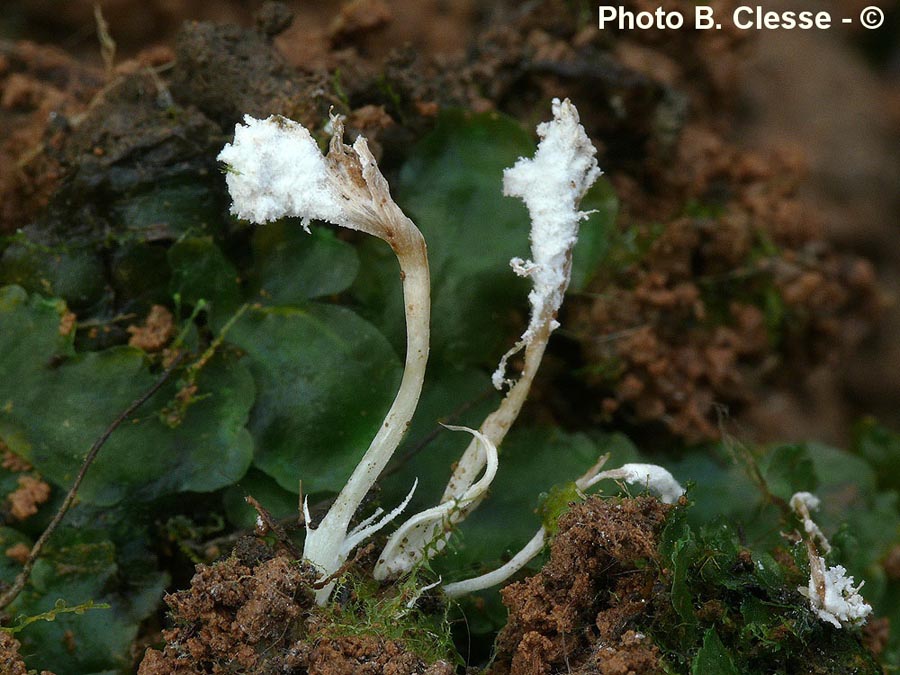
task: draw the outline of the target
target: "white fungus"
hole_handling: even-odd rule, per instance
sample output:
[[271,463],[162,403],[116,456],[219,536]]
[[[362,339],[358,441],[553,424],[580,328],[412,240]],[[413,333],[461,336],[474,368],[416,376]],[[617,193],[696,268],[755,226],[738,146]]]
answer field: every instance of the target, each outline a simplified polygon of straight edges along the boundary
[[325,583],[316,594],[317,603],[325,604],[335,584],[331,578],[358,544],[397,517],[411,499],[412,492],[402,504],[376,522],[377,515],[351,530],[351,519],[401,441],[415,411],[422,388],[429,349],[430,293],[429,271],[424,237],[391,198],[389,187],[362,135],[350,147],[343,144],[343,125],[339,117],[331,117],[333,133],[327,156],[323,156],[309,131],[298,123],[275,115],[261,121],[245,115],[244,124],[237,124],[233,142],[225,146],[217,158],[228,166],[226,182],[233,201],[232,213],[251,222],[263,223],[289,216],[301,218],[305,228],[313,218],[368,233],[386,241],[399,259],[407,327],[407,348],[404,372],[395,400],[369,447],[316,529],[312,527],[304,501],[307,534],[304,546],[304,558],[318,568]]
[[585,488],[591,486],[604,479],[613,479],[622,480],[631,484],[639,485],[657,494],[662,502],[668,504],[673,504],[683,495],[685,491],[669,471],[658,465],[642,463],[628,463],[617,469],[609,470],[598,474],[585,484]]
[[298,122],[274,115],[262,121],[245,114],[243,124],[236,125],[233,143],[224,146],[217,159],[227,165],[226,183],[233,201],[231,212],[240,218],[261,224],[288,216],[301,217],[305,228],[312,218],[342,224],[345,219],[335,193],[328,181],[328,169],[325,158],[308,130]]
[[[871,606],[865,602],[859,591],[865,583],[854,586],[854,578],[846,575],[846,569],[839,565],[826,568],[825,560],[820,556],[810,557],[810,566],[816,570],[811,576],[807,587],[797,589],[809,599],[811,607],[821,619],[830,623],[838,628],[849,626],[858,626],[863,624],[872,610]],[[817,576],[820,580],[821,586],[817,581]]]
[[854,578],[846,575],[847,570],[842,566],[827,567],[824,558],[818,554],[817,544],[826,553],[831,552],[831,546],[824,534],[811,518],[810,511],[818,509],[821,499],[808,492],[796,492],[789,501],[790,507],[803,522],[806,535],[807,554],[810,567],[810,578],[806,587],[801,587],[797,590],[809,600],[811,609],[823,620],[828,622],[838,628],[863,624],[872,609],[859,593],[864,583],[854,586]]
[[789,503],[793,511],[802,519],[806,533],[811,537],[817,541],[823,552],[828,553],[831,551],[831,546],[827,539],[821,530],[811,517],[810,512],[818,509],[820,505],[820,501],[818,497],[808,492],[798,492],[791,496]]
[[537,125],[540,142],[533,158],[520,158],[515,165],[504,171],[504,195],[520,197],[528,209],[532,225],[530,234],[532,259],[527,261],[517,258],[511,259],[511,266],[518,275],[529,277],[534,285],[528,297],[532,308],[530,323],[518,344],[503,357],[492,379],[495,387],[500,389],[505,381],[506,363],[511,356],[533,340],[542,326],[549,323],[551,331],[558,327],[554,317],[561,306],[570,278],[572,250],[577,240],[579,223],[590,214],[579,210],[580,200],[601,174],[595,156],[597,152],[579,121],[578,111],[569,100],[554,99],[552,103],[553,120]]

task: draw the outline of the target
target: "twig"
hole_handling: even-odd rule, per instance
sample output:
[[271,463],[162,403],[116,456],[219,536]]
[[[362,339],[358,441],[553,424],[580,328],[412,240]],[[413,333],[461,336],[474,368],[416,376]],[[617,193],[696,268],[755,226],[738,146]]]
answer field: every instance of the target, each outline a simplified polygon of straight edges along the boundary
[[183,354],[177,357],[166,369],[150,389],[129,405],[104,431],[97,439],[89,450],[69,491],[54,517],[33,546],[22,569],[11,586],[0,597],[0,610],[5,609],[20,593],[29,579],[34,565],[48,539],[56,529],[74,502],[81,484],[88,470],[102,447],[118,427],[158,391],[169,379],[183,358]]
[[99,3],[94,5],[94,16],[96,25],[97,37],[100,45],[101,53],[105,68],[107,79],[112,79],[114,69],[116,50],[116,43],[109,31],[109,26],[104,17]]
[[299,559],[303,557],[300,551],[289,538],[284,528],[253,496],[247,495],[244,500],[256,510],[261,523],[266,529],[274,534],[281,545],[285,547],[290,554],[295,559]]

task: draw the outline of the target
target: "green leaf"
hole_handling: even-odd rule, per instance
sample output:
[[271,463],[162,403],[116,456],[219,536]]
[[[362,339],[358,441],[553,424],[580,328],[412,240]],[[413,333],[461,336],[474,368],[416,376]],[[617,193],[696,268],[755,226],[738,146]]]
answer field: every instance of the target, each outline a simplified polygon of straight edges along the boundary
[[103,299],[105,292],[104,284],[105,270],[102,258],[93,246],[63,246],[47,247],[32,241],[31,236],[37,237],[30,227],[15,237],[0,259],[0,284],[16,284],[31,292],[36,292],[63,297],[77,311],[94,306]]
[[155,183],[146,188],[118,199],[111,206],[111,215],[117,227],[117,236],[120,241],[131,240],[144,241],[172,240],[186,234],[198,234],[215,229],[221,219],[221,206],[217,192],[210,188],[209,181],[178,178],[174,178]]
[[671,599],[674,609],[689,628],[695,626],[697,621],[694,611],[694,605],[693,594],[690,588],[690,570],[697,552],[697,545],[692,531],[686,522],[679,522],[678,518],[673,518],[667,525],[663,535],[663,544],[662,548],[672,566],[672,574]]
[[615,221],[619,207],[618,200],[611,185],[606,179],[601,177],[587,193],[583,199],[580,207],[583,212],[593,212],[580,226],[578,243],[573,253],[571,277],[569,290],[577,292],[584,289],[598,271],[598,266],[608,260],[612,241],[615,236]]
[[210,311],[218,328],[232,314],[240,303],[237,271],[213,241],[212,237],[190,237],[179,240],[167,251],[167,260],[172,272],[169,288],[171,294],[178,294],[183,302],[191,306],[196,306],[199,301],[203,300],[211,304]]
[[900,491],[900,472],[896,471],[900,463],[900,435],[880,424],[872,418],[867,418],[862,420],[855,426],[852,450],[861,457],[875,470],[879,486],[883,489],[892,489]]
[[338,293],[348,288],[353,282],[358,272],[359,262],[356,251],[353,247],[337,238],[332,230],[322,226],[314,226],[310,233],[305,231],[296,220],[283,220],[256,228],[252,241],[255,277],[250,281],[255,294],[261,297],[267,304],[284,305],[302,304],[307,300]]
[[690,495],[692,505],[687,514],[688,522],[697,527],[719,516],[735,521],[748,522],[761,504],[762,496],[757,486],[750,480],[745,471],[713,448],[700,448],[676,460],[666,459],[663,465],[684,485],[691,482]]
[[775,448],[759,462],[769,489],[773,494],[785,500],[789,500],[794,493],[800,491],[816,492],[818,483],[812,460],[806,446],[800,445],[783,445]]
[[[494,364],[510,345],[510,339],[525,329],[529,284],[511,272],[508,261],[513,257],[529,257],[530,220],[522,201],[502,196],[503,169],[512,166],[520,156],[533,156],[536,142],[515,120],[495,114],[471,114],[453,110],[442,114],[433,132],[414,147],[401,171],[396,191],[398,202],[418,225],[428,243],[432,285],[432,360],[458,364]],[[387,247],[366,241],[361,257],[363,269],[354,290],[370,316],[398,346],[402,341],[402,302],[395,264]],[[573,291],[586,283],[604,253],[616,206],[610,187],[601,181],[585,199],[584,209],[599,209],[581,225],[581,237],[574,254]]]
[[401,369],[399,360],[383,336],[370,324],[346,308],[309,302],[301,307],[260,307],[247,312],[230,330],[226,338],[246,352],[246,362],[252,373],[259,391],[249,424],[257,449],[254,464],[276,480],[282,488],[296,493],[301,478],[306,493],[336,491],[341,488],[374,436],[397,390]]
[[[46,477],[62,487],[70,484],[88,449],[115,417],[150,388],[158,376],[151,372],[142,352],[125,346],[97,352],[75,354],[71,335],[59,335],[59,320],[65,304],[33,296],[29,299],[20,287],[0,288],[0,364],[5,375],[0,384],[0,437],[11,449],[30,461]],[[182,423],[172,428],[160,419],[160,412],[176,394],[176,383],[169,383],[111,436],[88,472],[78,497],[85,502],[109,505],[125,498],[148,499],[178,491],[211,491],[234,482],[246,471],[252,456],[252,440],[244,426],[255,394],[252,380],[245,366],[224,354],[213,359],[199,374],[195,403],[189,407]]]
[[740,671],[736,667],[733,661],[714,628],[709,628],[705,634],[702,647],[695,658],[692,665],[692,675],[740,675]]
[[167,252],[163,245],[137,242],[129,242],[111,252],[110,281],[120,301],[120,312],[133,312],[144,315],[152,304],[167,304],[170,299],[169,289],[171,273],[166,260]]
[[[102,671],[129,672],[132,665],[129,648],[137,635],[140,623],[155,611],[167,583],[167,577],[156,570],[154,557],[147,552],[143,530],[131,529],[129,547],[136,550],[130,552],[118,546],[100,529],[82,521],[79,527],[71,526],[58,530],[35,565],[29,583],[9,608],[13,616],[29,618],[49,611],[53,621],[40,620],[27,625],[15,637],[23,643],[21,651],[29,668],[73,675],[91,674]],[[61,604],[70,607],[92,603],[110,605],[107,609],[99,608],[80,613],[56,613]],[[3,571],[2,579],[9,583],[17,571]],[[102,519],[95,516],[94,523],[102,523]]]

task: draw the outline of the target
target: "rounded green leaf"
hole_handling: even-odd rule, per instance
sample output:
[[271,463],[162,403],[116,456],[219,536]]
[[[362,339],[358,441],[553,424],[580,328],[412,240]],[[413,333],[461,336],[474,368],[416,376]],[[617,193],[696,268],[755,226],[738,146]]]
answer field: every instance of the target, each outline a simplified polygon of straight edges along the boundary
[[[130,403],[150,388],[159,375],[152,373],[142,351],[128,347],[116,347],[98,352],[74,354],[71,335],[59,335],[59,320],[65,304],[33,296],[29,299],[21,288],[10,287],[0,290],[0,368],[6,377],[0,379],[0,439],[32,463],[46,477],[62,487],[71,484],[89,448],[105,429]],[[162,412],[176,395],[177,384],[171,381],[110,437],[88,472],[78,497],[85,502],[108,505],[125,498],[150,499],[169,492],[214,490],[233,483],[244,474],[252,458],[252,440],[244,426],[255,394],[252,379],[245,367],[233,357],[217,356],[199,373],[194,401],[178,425],[164,424]]]
[[252,244],[255,266],[251,287],[267,304],[278,305],[301,304],[307,300],[338,293],[348,288],[355,278],[359,267],[359,261],[354,248],[336,237],[333,231],[321,226],[316,226],[309,232],[304,231],[296,220],[288,219],[255,228]]
[[370,324],[346,308],[309,302],[301,307],[259,307],[248,312],[229,331],[228,340],[246,352],[246,362],[257,383],[258,395],[248,424],[256,445],[255,465],[274,478],[282,488],[296,492],[301,478],[306,493],[339,490],[374,436],[396,392],[401,371],[399,360],[384,337]]
[[221,326],[236,309],[240,302],[237,270],[213,241],[212,237],[187,237],[176,242],[167,252],[166,256],[172,272],[169,289],[173,295],[177,294],[183,303],[194,307],[202,300],[211,304],[210,311],[217,327]]

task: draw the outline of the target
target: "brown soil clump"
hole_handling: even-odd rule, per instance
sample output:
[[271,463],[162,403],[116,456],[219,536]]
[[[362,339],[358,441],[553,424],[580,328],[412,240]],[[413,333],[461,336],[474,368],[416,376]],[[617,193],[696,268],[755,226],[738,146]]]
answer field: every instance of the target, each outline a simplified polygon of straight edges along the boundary
[[559,520],[559,532],[551,546],[550,560],[538,575],[504,588],[501,594],[509,612],[509,621],[497,639],[497,658],[490,671],[492,675],[544,675],[557,672],[612,675],[661,672],[658,649],[636,629],[636,620],[645,615],[654,592],[655,572],[642,564],[656,560],[659,534],[671,508],[650,497],[631,499],[605,499],[594,497],[574,507]]
[[27,42],[11,43],[0,40],[0,233],[10,233],[23,226],[44,207],[58,185],[63,172],[59,149],[73,119],[83,112],[94,94],[103,83],[98,71],[79,63],[59,49]]
[[50,497],[51,489],[49,485],[41,479],[31,475],[23,475],[18,478],[18,488],[8,495],[8,499],[10,507],[10,513],[14,519],[21,521],[37,513],[39,506],[47,501]]
[[175,328],[173,315],[166,307],[159,305],[153,305],[147,317],[143,326],[128,326],[127,331],[131,336],[129,340],[129,345],[143,350],[147,352],[155,352],[161,350],[168,342],[175,333]]
[[[20,644],[13,636],[8,633],[0,631],[0,672],[4,675],[28,675],[29,672],[19,653]],[[53,673],[46,671],[42,671],[40,675],[53,675]]]
[[303,574],[300,567],[283,557],[272,558],[252,568],[233,557],[211,566],[199,565],[189,589],[167,596],[166,601],[172,612],[176,627],[163,633],[167,643],[163,651],[148,650],[139,671],[143,675],[161,675],[165,673],[225,673],[236,667],[245,672],[280,672],[295,634],[290,628],[311,607],[312,599],[303,586]]
[[210,566],[199,565],[189,589],[167,596],[166,601],[171,610],[174,628],[162,632],[167,645],[162,650],[148,649],[139,670],[139,675],[192,675],[240,672],[262,674],[355,675],[451,675],[454,669],[444,661],[428,664],[397,641],[373,635],[335,636],[331,625],[316,611],[311,583],[314,578],[312,571],[284,555],[260,555],[259,547],[238,546],[238,550],[247,551]]
[[[676,190],[682,206],[655,215],[662,224],[633,226],[634,240],[621,246],[611,267],[619,267],[592,302],[576,304],[572,324],[582,339],[586,357],[595,370],[588,383],[602,397],[601,412],[635,423],[661,423],[672,433],[692,443],[718,438],[718,411],[723,404],[736,412],[760,399],[766,390],[790,388],[821,364],[833,364],[864,337],[868,326],[879,312],[880,300],[872,267],[863,260],[834,253],[823,241],[820,221],[814,209],[797,197],[801,169],[787,156],[765,159],[737,150],[706,130],[686,129],[678,143],[679,171],[690,176],[688,183]],[[629,193],[629,180],[620,176],[617,188],[626,203],[625,219],[642,218],[632,210],[648,197]]]

